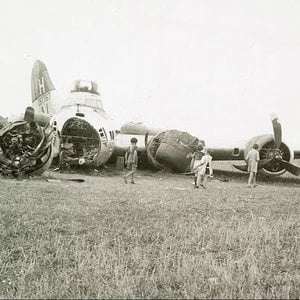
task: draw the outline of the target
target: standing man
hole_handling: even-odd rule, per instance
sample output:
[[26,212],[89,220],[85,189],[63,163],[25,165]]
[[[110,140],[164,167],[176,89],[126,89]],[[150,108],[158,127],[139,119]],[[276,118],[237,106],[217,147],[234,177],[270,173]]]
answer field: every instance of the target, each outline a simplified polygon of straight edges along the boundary
[[130,139],[131,145],[128,149],[125,154],[125,164],[130,171],[125,175],[123,176],[125,184],[126,183],[129,176],[131,176],[131,183],[134,184],[135,184],[134,179],[134,174],[136,173],[138,160],[137,148],[137,144],[138,140],[134,137]]
[[204,147],[202,144],[198,144],[194,153],[190,153],[185,157],[188,158],[192,158],[191,163],[191,172],[195,173],[194,174],[194,187],[196,188],[198,187],[197,183],[198,171],[198,167],[200,164],[201,160],[204,155],[204,154],[202,151]]
[[246,157],[246,160],[248,164],[248,172],[250,173],[247,187],[252,188],[256,187],[257,186],[256,181],[256,177],[258,166],[258,162],[260,159],[258,150],[256,150],[260,147],[255,143],[253,146],[253,147],[248,153]]
[[205,184],[207,183],[207,177],[212,175],[212,171],[211,164],[212,158],[210,150],[206,148],[204,148],[204,155],[201,159],[200,163],[197,168],[198,168],[197,179],[197,185],[194,187],[199,188],[200,185],[202,188],[206,188]]

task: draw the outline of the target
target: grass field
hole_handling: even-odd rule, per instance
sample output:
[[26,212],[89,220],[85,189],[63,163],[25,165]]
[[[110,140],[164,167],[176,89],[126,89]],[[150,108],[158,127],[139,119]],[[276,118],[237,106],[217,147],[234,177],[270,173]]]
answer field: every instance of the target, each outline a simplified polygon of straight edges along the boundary
[[[239,173],[231,173],[227,171],[216,171],[214,180],[210,182],[206,190],[192,188],[192,177],[146,171],[140,171],[136,185],[124,184],[121,176],[123,172],[112,172],[104,171],[92,176],[47,172],[40,178],[22,180],[0,179],[0,203],[1,207],[0,232],[0,297],[5,298],[244,298],[300,298],[300,180],[288,177],[272,181],[259,179],[261,184],[255,189],[246,189],[247,177]],[[84,183],[67,181],[66,178],[84,178]],[[48,182],[46,178],[59,178],[60,181]]]

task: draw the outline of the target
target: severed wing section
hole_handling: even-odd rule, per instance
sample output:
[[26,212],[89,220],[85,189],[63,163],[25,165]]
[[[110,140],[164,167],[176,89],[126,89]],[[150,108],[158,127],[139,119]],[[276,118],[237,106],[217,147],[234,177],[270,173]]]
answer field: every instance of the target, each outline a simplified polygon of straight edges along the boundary
[[120,129],[114,138],[114,156],[122,156],[130,145],[130,141],[134,136],[138,140],[137,145],[141,156],[146,153],[146,148],[148,141],[152,139],[155,135],[163,131],[163,129],[151,127],[145,125],[141,122],[130,122],[122,125]]

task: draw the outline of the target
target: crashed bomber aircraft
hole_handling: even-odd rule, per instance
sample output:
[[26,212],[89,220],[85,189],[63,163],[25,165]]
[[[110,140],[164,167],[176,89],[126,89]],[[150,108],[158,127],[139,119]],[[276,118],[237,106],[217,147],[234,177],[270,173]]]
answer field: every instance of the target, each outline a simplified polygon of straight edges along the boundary
[[[0,129],[0,173],[14,176],[40,174],[49,167],[54,157],[58,157],[60,166],[67,165],[90,165],[96,167],[103,165],[114,156],[124,155],[130,144],[130,139],[135,136],[138,140],[139,158],[145,162],[158,169],[169,168],[181,173],[190,172],[191,158],[187,158],[187,154],[195,151],[198,145],[205,143],[197,138],[185,132],[174,130],[164,130],[147,127],[141,123],[128,123],[122,126],[120,130],[115,130],[112,120],[106,114],[95,82],[79,80],[75,81],[74,87],[62,106],[56,110],[53,94],[55,89],[45,65],[39,59],[33,66],[31,82],[32,90],[32,108],[27,108],[25,114],[18,118],[13,122]],[[278,176],[288,171],[295,175],[300,175],[300,168],[290,162],[295,158],[300,158],[300,151],[293,152],[282,140],[281,126],[277,117],[272,116],[273,134],[257,136],[249,140],[244,149],[236,148],[211,149],[213,160],[244,160],[254,143],[258,143],[261,159],[259,166],[259,172],[266,175]],[[247,166],[235,166],[242,171],[247,171]]]

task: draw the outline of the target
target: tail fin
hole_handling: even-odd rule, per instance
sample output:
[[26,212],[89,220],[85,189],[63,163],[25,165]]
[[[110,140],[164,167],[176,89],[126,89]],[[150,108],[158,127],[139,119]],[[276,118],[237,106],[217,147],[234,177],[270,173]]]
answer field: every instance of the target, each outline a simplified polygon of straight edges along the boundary
[[51,91],[56,90],[49,76],[47,69],[45,65],[41,60],[37,60],[34,65],[32,71],[31,81],[32,99],[32,104],[35,110],[48,114],[52,116],[56,112],[54,111],[53,96]]

